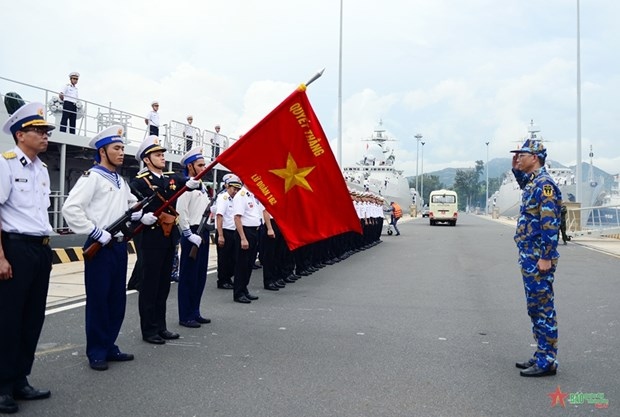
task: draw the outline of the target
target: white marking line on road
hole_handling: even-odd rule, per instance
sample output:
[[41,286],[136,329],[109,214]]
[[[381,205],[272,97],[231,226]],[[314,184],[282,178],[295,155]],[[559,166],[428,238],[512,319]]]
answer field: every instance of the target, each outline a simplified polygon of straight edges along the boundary
[[87,301],[80,301],[80,302],[63,306],[56,308],[51,309],[46,311],[45,314],[46,316],[49,315],[69,310],[80,307],[85,306],[86,302]]

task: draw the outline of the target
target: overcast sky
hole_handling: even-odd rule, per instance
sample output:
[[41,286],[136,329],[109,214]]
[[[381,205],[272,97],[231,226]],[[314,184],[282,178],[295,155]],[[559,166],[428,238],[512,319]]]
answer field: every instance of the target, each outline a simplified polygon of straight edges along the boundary
[[[542,130],[551,158],[565,164],[574,164],[577,157],[576,38],[577,0],[344,0],[343,75],[343,162],[348,165],[362,158],[365,144],[361,140],[370,136],[380,119],[394,142],[398,164],[408,176],[416,173],[416,132],[424,135],[424,172],[450,167],[473,167],[476,159],[486,160],[486,144],[489,140],[489,158],[505,157],[526,134],[531,118]],[[71,71],[80,71],[80,98],[145,115],[153,99],[159,99],[162,120],[183,120],[192,113],[195,126],[210,129],[219,122],[223,133],[234,136],[244,133],[318,69],[326,67],[325,74],[307,90],[311,101],[335,152],[337,136],[339,29],[339,0],[117,1],[98,2],[57,0],[53,1],[9,2],[2,7],[0,76],[59,91]],[[593,146],[596,165],[612,174],[620,172],[619,120],[620,110],[620,2],[616,0],[581,0],[582,160],[588,161],[589,145]]]

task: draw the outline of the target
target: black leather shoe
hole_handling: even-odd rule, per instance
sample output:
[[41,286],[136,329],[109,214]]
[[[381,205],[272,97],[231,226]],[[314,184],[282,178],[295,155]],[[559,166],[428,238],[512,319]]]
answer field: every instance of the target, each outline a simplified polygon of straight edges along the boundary
[[285,283],[294,283],[295,281],[295,279],[291,279],[290,277],[287,277],[281,280]]
[[32,400],[45,399],[50,397],[51,393],[49,390],[40,390],[33,387],[29,385],[25,385],[25,386],[19,389],[15,389],[13,393],[13,398],[20,400]]
[[248,293],[247,295],[246,293],[246,298],[252,301],[254,300],[258,300],[259,298],[259,297],[254,295],[250,293]]
[[218,284],[217,287],[219,289],[234,289],[234,286],[232,284],[228,283],[223,283],[225,284]]
[[168,331],[170,330],[166,330],[159,332],[159,336],[164,339],[166,340],[170,340],[177,339],[181,336],[177,333],[175,333]]
[[203,324],[207,324],[211,323],[211,319],[202,317],[203,316],[198,316],[195,320],[199,323]]
[[166,343],[164,339],[158,335],[153,335],[155,336],[143,337],[143,340],[149,343],[154,344],[164,344]]
[[300,276],[308,276],[312,273],[306,270],[301,270],[303,271],[298,271],[296,274]]
[[188,321],[179,321],[179,325],[190,328],[199,328],[202,326],[195,320],[190,320]]
[[546,369],[540,368],[536,363],[534,365],[524,370],[520,371],[520,375],[524,377],[538,377],[551,376],[556,375],[557,371],[555,366],[553,365]]
[[234,300],[235,302],[247,304],[251,303],[251,300],[244,296],[240,296],[242,297],[234,298]]
[[89,362],[89,365],[91,369],[98,371],[104,371],[108,369],[108,365],[107,361],[103,360],[94,360]]
[[3,394],[1,395],[0,396],[0,413],[11,414],[16,413],[19,409],[17,404],[12,396],[8,394]]
[[286,287],[286,283],[281,279],[274,282],[274,285],[279,288],[284,288]]
[[133,361],[134,359],[134,355],[132,354],[119,352],[118,354],[108,356],[107,359],[108,362],[120,362]]
[[270,284],[264,286],[264,289],[270,291],[279,291],[279,289],[274,283],[270,283]]
[[529,360],[525,362],[519,362],[515,363],[516,368],[521,369],[527,369],[536,364],[536,360],[532,359]]

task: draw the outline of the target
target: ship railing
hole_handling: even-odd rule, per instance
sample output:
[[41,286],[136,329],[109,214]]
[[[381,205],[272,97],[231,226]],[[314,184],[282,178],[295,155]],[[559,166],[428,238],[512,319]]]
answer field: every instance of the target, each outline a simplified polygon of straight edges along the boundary
[[61,195],[59,191],[52,191],[50,195],[50,202],[51,204],[48,212],[50,224],[55,232],[61,234],[65,234],[69,231],[69,227],[65,222],[61,212],[64,202],[69,195]]
[[[79,99],[77,105],[76,135],[86,137],[92,137],[105,128],[117,124],[122,125],[125,131],[124,135],[128,146],[138,147],[148,133],[148,127],[145,122],[146,116],[131,113],[113,107],[111,102],[106,105]],[[57,91],[50,90],[0,76],[0,98],[4,99],[4,94],[15,91],[26,102],[40,102],[46,105],[46,120],[59,128],[62,116],[62,102]],[[188,150],[186,140],[183,136],[183,131],[188,124],[172,120],[161,125],[159,134],[163,144],[172,154],[181,155]],[[213,152],[214,147],[218,149],[220,154],[236,140],[225,135],[219,135],[223,138],[224,144],[220,146],[213,146],[210,139],[214,137],[215,132],[204,130],[192,125],[197,133],[197,138],[192,139],[192,146],[202,146],[206,157],[210,158],[218,152]]]
[[[128,145],[138,146],[146,135],[147,128],[144,115],[133,114],[113,107],[111,103],[105,105],[78,98],[77,104],[75,134],[79,136],[92,137],[102,130],[114,124],[121,124],[125,130],[125,135]],[[42,102],[46,107],[46,120],[59,128],[62,116],[62,101],[60,101],[58,92],[0,76],[0,89],[3,93],[10,92],[15,92],[20,95],[25,102]]]
[[568,209],[566,222],[567,229],[567,233],[572,236],[617,236],[620,232],[620,205],[607,205],[603,206],[583,207],[580,208],[574,207]]

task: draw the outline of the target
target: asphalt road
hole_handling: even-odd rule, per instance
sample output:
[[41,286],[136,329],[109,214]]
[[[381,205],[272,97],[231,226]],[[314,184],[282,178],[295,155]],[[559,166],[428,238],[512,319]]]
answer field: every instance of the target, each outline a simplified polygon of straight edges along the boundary
[[[136,355],[135,362],[112,363],[108,372],[91,371],[85,356],[84,309],[80,307],[47,316],[31,381],[34,386],[52,389],[52,399],[20,404],[22,416],[253,416],[257,417],[380,416],[475,416],[620,415],[619,349],[620,305],[617,301],[620,259],[571,244],[560,248],[562,256],[556,276],[556,300],[559,322],[559,371],[555,377],[533,379],[520,377],[514,362],[528,359],[534,349],[510,226],[463,214],[457,226],[429,226],[426,218],[400,224],[401,236],[383,236],[384,243],[303,279],[276,293],[261,290],[261,271],[254,271],[251,286],[261,299],[249,305],[233,304],[231,292],[215,289],[215,280],[210,275],[203,303],[205,313],[214,322],[199,329],[180,328],[177,323],[175,285],[169,299],[169,329],[180,332],[183,338],[159,347],[141,341],[137,312],[137,294],[129,294],[126,318],[118,342],[122,350]],[[598,409],[592,404],[553,405],[549,395],[560,386],[564,393],[602,393],[609,400],[608,409]]]

